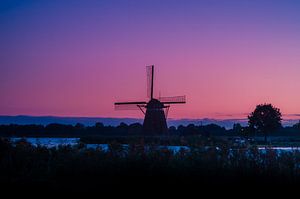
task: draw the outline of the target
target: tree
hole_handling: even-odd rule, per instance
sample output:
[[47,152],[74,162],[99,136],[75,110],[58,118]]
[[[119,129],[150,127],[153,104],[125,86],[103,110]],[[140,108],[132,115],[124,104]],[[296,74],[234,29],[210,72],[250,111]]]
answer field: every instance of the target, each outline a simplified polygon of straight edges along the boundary
[[101,129],[104,128],[104,124],[100,122],[96,122],[95,125],[95,126],[97,129]]
[[272,105],[273,104],[261,104],[257,105],[255,110],[248,116],[248,123],[250,128],[254,129],[259,132],[264,134],[265,138],[265,142],[267,142],[267,137],[269,133],[281,127],[281,123],[282,117],[280,110]]
[[177,132],[177,130],[175,126],[170,126],[168,130],[169,134],[171,135],[175,135]]
[[76,123],[75,128],[78,129],[84,129],[85,126],[84,125],[80,123]]
[[142,125],[139,123],[132,123],[134,124],[130,124],[128,127],[128,134],[131,135],[141,135],[142,131]]
[[300,119],[299,122],[293,125],[293,128],[299,130],[300,128]]
[[242,128],[242,127],[240,123],[235,123],[234,122],[233,127],[232,129],[234,133],[239,133],[240,135]]

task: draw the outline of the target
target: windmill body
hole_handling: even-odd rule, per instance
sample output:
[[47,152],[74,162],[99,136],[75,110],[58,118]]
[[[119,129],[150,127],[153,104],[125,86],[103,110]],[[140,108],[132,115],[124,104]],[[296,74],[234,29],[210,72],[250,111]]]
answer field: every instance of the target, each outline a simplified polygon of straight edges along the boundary
[[143,132],[150,135],[163,134],[167,133],[167,128],[166,117],[164,109],[166,108],[163,103],[156,99],[152,99],[147,103],[146,108],[145,118],[143,124]]
[[154,65],[150,66],[147,66],[147,86],[148,84],[147,93],[150,99],[148,102],[144,101],[136,102],[116,102],[115,105],[116,110],[134,110],[138,109],[142,111],[145,115],[143,126],[143,133],[146,135],[157,135],[166,134],[168,130],[166,120],[170,104],[174,104],[185,103],[185,96],[165,97],[161,97],[157,99],[153,98],[153,94],[154,72]]

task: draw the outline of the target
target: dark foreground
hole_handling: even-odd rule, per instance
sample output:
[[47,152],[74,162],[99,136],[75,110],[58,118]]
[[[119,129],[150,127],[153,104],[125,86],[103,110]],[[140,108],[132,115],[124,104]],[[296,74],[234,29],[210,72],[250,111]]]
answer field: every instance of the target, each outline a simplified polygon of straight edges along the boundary
[[159,149],[153,145],[147,152],[141,144],[132,144],[126,152],[118,143],[111,143],[107,153],[99,149],[87,149],[82,146],[73,147],[63,146],[56,149],[49,149],[42,147],[34,147],[24,141],[13,145],[7,140],[1,138],[0,149],[0,180],[2,193],[7,192],[11,195],[23,193],[36,194],[41,193],[45,194],[64,193],[69,195],[81,193],[87,194],[92,193],[101,194],[106,193],[113,194],[127,192],[133,193],[140,191],[149,194],[161,191],[172,193],[183,192],[194,192],[215,194],[222,190],[234,195],[241,190],[251,193],[261,190],[272,193],[282,190],[290,190],[288,194],[300,186],[300,152],[295,151],[279,154],[272,150],[261,152],[255,148],[230,150],[225,146],[219,150],[215,148],[206,149],[194,145],[191,151],[181,151],[175,154],[165,149]]

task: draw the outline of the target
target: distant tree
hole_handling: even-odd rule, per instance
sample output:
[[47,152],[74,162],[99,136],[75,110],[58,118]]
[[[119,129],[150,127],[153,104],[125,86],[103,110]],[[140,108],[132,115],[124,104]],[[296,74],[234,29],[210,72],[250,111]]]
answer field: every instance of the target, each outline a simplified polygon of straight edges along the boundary
[[253,130],[248,126],[244,127],[242,127],[240,132],[240,136],[241,135],[245,137],[252,136],[253,134]]
[[299,122],[293,125],[293,128],[299,130],[300,128],[300,119]]
[[79,123],[78,122],[75,126],[76,129],[84,129],[85,126],[83,124]]
[[171,135],[175,135],[176,134],[176,130],[177,130],[175,126],[170,126],[168,129],[169,134]]
[[234,124],[233,125],[233,131],[236,133],[241,133],[242,127],[240,123],[236,123]]
[[183,125],[179,125],[177,128],[177,130],[180,135],[184,135],[185,127]]
[[207,124],[209,125],[202,126],[202,128],[204,131],[207,137],[208,136],[215,136],[226,135],[226,130],[225,128],[220,126],[216,124]]
[[265,142],[267,142],[267,137],[269,133],[281,127],[281,123],[282,117],[280,110],[272,105],[273,104],[258,104],[255,109],[248,117],[248,121],[249,127],[259,132],[264,134],[265,138]]
[[186,132],[187,134],[185,135],[197,135],[198,133],[197,127],[193,124],[189,124],[186,128]]
[[100,122],[96,122],[95,125],[96,128],[100,129],[104,128],[104,127],[103,123]]
[[134,124],[130,124],[128,127],[128,134],[131,135],[141,135],[142,131],[142,125],[139,123],[132,123]]
[[126,127],[127,129],[128,125],[126,123],[122,122],[119,124],[119,127],[124,127],[122,128]]
[[117,132],[115,132],[119,135],[127,135],[128,133],[128,129],[129,127],[126,123],[122,122],[119,124],[120,125],[116,127]]

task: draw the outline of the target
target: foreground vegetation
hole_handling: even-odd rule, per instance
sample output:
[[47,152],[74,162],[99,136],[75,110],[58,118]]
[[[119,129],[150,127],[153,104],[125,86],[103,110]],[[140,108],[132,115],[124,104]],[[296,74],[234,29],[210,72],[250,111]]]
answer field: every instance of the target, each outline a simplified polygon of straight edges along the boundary
[[83,191],[118,186],[164,186],[168,185],[177,186],[195,185],[199,186],[208,185],[220,185],[225,186],[242,185],[239,183],[253,183],[253,185],[271,184],[276,185],[295,185],[300,183],[300,151],[283,152],[279,153],[273,150],[260,151],[256,147],[232,149],[225,143],[218,143],[218,147],[205,147],[200,144],[196,144],[190,145],[190,151],[182,150],[177,153],[172,152],[166,148],[161,148],[155,145],[150,145],[146,151],[143,142],[130,144],[127,151],[119,143],[115,142],[109,143],[109,150],[104,152],[101,148],[93,149],[86,149],[83,144],[75,147],[65,146],[61,146],[57,148],[34,147],[29,143],[23,140],[13,144],[7,139],[1,139],[0,144],[0,181],[2,186],[24,188],[28,190],[37,188],[42,189]]
[[[300,152],[296,150],[283,152],[268,148],[261,151],[256,145],[259,141],[254,142],[248,139],[257,135],[264,136],[263,146],[271,146],[269,141],[276,136],[282,136],[286,139],[283,141],[291,146],[298,143],[300,134],[300,122],[292,127],[282,127],[280,110],[269,104],[260,104],[248,117],[250,125],[246,127],[236,124],[229,130],[214,124],[204,126],[190,125],[186,126],[170,127],[167,134],[162,136],[148,136],[143,134],[141,124],[133,124],[129,125],[122,123],[118,127],[106,126],[98,122],[94,126],[86,127],[81,124],[74,125],[50,124],[46,126],[38,125],[0,125],[0,136],[5,137],[0,140],[0,181],[2,188],[7,188],[31,190],[72,191],[78,192],[85,191],[103,191],[112,188],[128,186],[129,189],[161,187],[171,186],[178,188],[194,186],[201,187],[214,186],[231,187],[254,185],[258,187],[300,185]],[[40,146],[34,147],[23,138],[15,143],[10,142],[9,137],[79,137],[81,142],[75,146],[62,146],[51,148]],[[101,148],[87,148],[85,143],[97,143],[108,144],[108,151]],[[168,149],[167,145],[174,145],[189,146],[176,152]],[[244,139],[234,142],[234,135]]]

